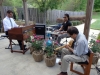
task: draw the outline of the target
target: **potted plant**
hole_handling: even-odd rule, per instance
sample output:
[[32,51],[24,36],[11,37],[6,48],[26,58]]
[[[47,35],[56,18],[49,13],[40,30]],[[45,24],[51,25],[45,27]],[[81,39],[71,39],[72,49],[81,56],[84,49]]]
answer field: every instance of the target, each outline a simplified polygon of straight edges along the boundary
[[[54,47],[53,43],[50,44],[50,40],[48,40],[46,44],[45,51],[46,52],[44,56],[44,59],[47,66],[50,67],[54,66],[56,62],[56,55],[54,53],[54,49],[53,51]],[[49,44],[48,45],[48,43],[49,43]]]
[[27,34],[31,35],[26,39],[26,41],[28,44],[28,46],[30,50],[30,54],[33,54],[31,53],[35,50],[34,49],[32,46],[32,41],[33,37],[32,33],[28,32]]
[[[97,63],[99,59],[100,47],[100,39],[98,37],[96,40],[96,37],[93,33],[92,37],[91,41],[90,39],[89,47],[94,53],[92,64],[97,64]],[[99,37],[100,37],[100,35],[96,36]]]
[[43,37],[34,35],[34,37],[31,42],[33,49],[34,47],[34,52],[33,50],[32,55],[33,57],[36,62],[39,62],[43,60],[43,56],[44,52],[42,49],[43,44],[42,46],[43,42]]

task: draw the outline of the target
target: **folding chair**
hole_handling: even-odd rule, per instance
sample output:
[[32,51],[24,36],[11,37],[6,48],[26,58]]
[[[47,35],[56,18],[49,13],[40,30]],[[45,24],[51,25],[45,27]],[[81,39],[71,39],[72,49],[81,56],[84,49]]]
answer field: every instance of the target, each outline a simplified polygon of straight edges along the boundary
[[80,66],[84,69],[84,73],[78,72],[80,71],[73,70],[73,64],[75,63],[71,62],[70,69],[70,71],[74,72],[80,75],[90,75],[90,71],[93,58],[93,54],[94,55],[92,51],[92,50],[89,49],[88,57],[89,55],[88,61],[84,62],[80,62],[76,64],[80,65],[82,65]]
[[[2,38],[6,38],[9,39],[8,35],[1,35]],[[9,42],[8,48],[7,46],[5,49],[11,49],[10,46],[11,46]],[[17,45],[13,42],[12,40],[12,45]]]

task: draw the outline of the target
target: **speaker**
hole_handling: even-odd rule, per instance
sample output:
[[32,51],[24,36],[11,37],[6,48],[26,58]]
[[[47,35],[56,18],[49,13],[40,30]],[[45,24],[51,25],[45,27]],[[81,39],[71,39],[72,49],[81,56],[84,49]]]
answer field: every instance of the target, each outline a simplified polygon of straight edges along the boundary
[[45,40],[45,24],[37,24],[36,22],[35,27],[35,31],[36,35],[43,35]]

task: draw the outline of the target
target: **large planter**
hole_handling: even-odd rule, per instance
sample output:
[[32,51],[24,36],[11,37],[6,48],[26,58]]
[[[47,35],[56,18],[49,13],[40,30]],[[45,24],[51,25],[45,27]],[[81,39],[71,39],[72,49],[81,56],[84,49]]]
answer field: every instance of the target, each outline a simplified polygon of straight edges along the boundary
[[53,53],[52,57],[47,58],[46,54],[44,57],[45,61],[45,62],[48,67],[51,67],[55,65],[56,61],[56,55],[54,54]]
[[33,51],[32,54],[33,57],[36,62],[39,62],[43,60],[43,58],[44,52],[42,50],[38,52],[37,51]]
[[99,53],[94,53],[92,64],[97,64],[99,59]]

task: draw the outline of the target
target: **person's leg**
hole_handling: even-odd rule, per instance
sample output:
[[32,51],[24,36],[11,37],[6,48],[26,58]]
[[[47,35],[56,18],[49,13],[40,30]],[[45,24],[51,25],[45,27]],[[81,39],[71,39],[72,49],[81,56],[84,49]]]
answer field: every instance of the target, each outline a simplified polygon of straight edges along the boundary
[[64,37],[68,38],[69,37],[67,33],[63,33],[65,34],[59,34],[57,38],[57,42],[60,44],[61,39],[65,38]]
[[65,55],[71,55],[72,53],[72,52],[65,48],[64,47],[61,51],[61,61]]
[[[20,40],[17,40],[19,44],[20,48],[20,50],[23,50],[22,43],[24,41]],[[24,49],[25,51],[25,46],[27,45],[24,45]]]
[[67,72],[68,66],[69,66],[69,62],[85,62],[88,58],[88,56],[87,55],[79,56],[81,57],[74,55],[65,55],[62,60],[61,68],[61,72]]
[[23,50],[22,47],[22,41],[21,40],[17,40],[21,50]]
[[5,34],[8,35],[8,31],[5,31]]

